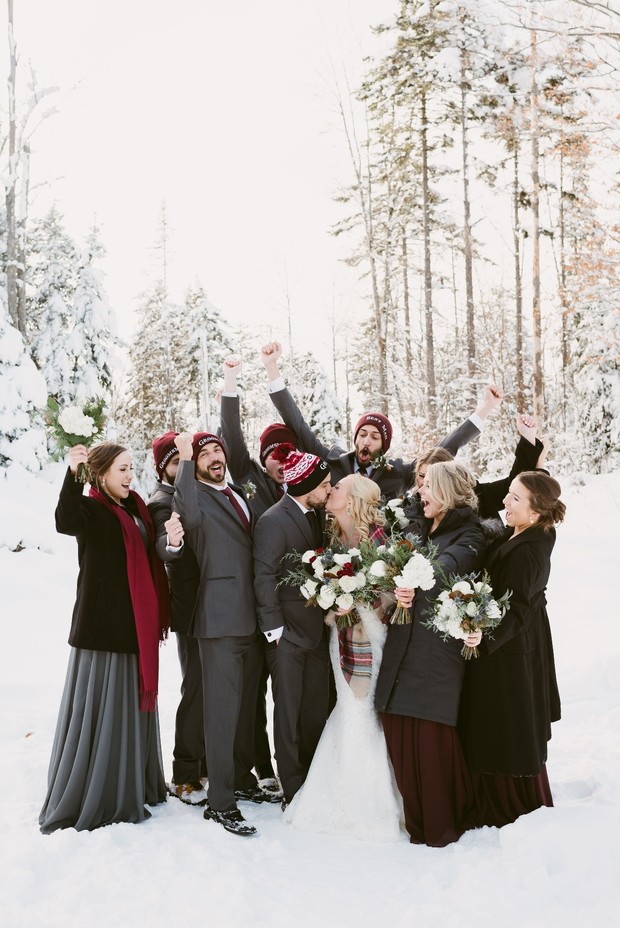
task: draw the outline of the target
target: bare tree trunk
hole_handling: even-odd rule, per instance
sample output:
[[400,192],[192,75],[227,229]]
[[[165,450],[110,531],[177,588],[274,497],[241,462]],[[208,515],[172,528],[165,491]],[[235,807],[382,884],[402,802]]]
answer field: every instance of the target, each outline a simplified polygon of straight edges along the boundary
[[408,248],[406,228],[402,232],[401,245],[402,269],[403,293],[404,328],[405,338],[405,355],[408,374],[411,375],[412,363],[411,328],[410,309],[409,273],[408,262]]
[[432,431],[436,428],[437,420],[437,403],[434,352],[431,257],[430,234],[430,199],[428,153],[428,125],[426,105],[426,95],[423,91],[421,98],[421,131],[420,135],[422,170],[423,228],[424,266],[424,309],[425,329],[427,397],[429,426]]
[[16,80],[17,62],[16,47],[14,35],[13,0],[8,0],[8,39],[10,59],[8,85],[9,130],[8,140],[9,146],[8,182],[5,195],[7,232],[7,263],[6,267],[8,312],[12,323],[25,336],[25,326],[20,325],[18,309],[18,263],[16,221],[17,152],[16,147]]
[[26,275],[26,258],[28,205],[30,170],[30,145],[26,142],[23,146],[21,162],[22,166],[21,181],[20,206],[17,210],[16,223],[16,242],[18,263],[17,270],[17,305],[18,327],[21,333],[26,334],[27,322],[26,293],[25,281]]
[[516,365],[516,392],[517,408],[523,411],[525,398],[525,385],[523,355],[523,307],[520,228],[519,203],[520,184],[519,179],[519,141],[518,134],[515,130],[514,139],[513,162],[513,250],[515,289],[515,343]]
[[540,424],[543,420],[544,406],[543,395],[542,346],[540,268],[540,188],[539,165],[539,125],[537,63],[537,31],[532,27],[531,32],[530,59],[531,75],[531,122],[532,224],[532,238],[533,256],[532,279],[533,341],[533,399],[534,413]]
[[471,207],[469,193],[469,162],[467,112],[467,102],[466,98],[467,88],[466,72],[467,68],[467,56],[465,51],[461,50],[461,75],[460,90],[463,186],[463,204],[464,226],[463,230],[464,244],[465,277],[466,293],[466,333],[467,355],[467,370],[470,381],[472,397],[475,396],[473,381],[477,371],[474,314],[473,277],[473,250],[471,224]]

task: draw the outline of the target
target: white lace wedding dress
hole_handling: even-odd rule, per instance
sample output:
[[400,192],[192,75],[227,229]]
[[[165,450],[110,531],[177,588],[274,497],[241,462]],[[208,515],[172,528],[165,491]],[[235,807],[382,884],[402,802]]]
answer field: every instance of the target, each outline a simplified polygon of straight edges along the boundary
[[390,842],[409,839],[401,823],[402,802],[396,786],[380,722],[374,708],[374,694],[387,630],[375,611],[360,607],[361,628],[357,627],[356,638],[364,638],[370,643],[372,658],[370,677],[365,679],[353,676],[350,683],[345,678],[340,663],[338,632],[335,626],[331,628],[330,655],[336,683],[337,703],[328,720],[315,753],[306,781],[284,813],[284,819],[302,831],[335,833],[378,842]]

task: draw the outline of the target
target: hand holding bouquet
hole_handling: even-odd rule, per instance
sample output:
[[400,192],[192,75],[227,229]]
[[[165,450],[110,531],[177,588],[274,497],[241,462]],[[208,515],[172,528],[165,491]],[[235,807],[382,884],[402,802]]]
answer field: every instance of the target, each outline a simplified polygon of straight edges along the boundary
[[[493,598],[493,591],[489,581],[489,574],[485,571],[479,581],[477,573],[460,576],[452,576],[448,579],[446,587],[432,604],[433,610],[426,626],[441,634],[444,640],[451,637],[463,640],[469,635],[478,631],[492,637],[489,633],[499,625],[509,607],[509,602],[512,592],[508,591],[498,599]],[[464,644],[461,655],[467,660],[478,656],[477,648]]]
[[[394,592],[394,588],[430,590],[435,585],[434,564],[435,558],[433,546],[422,547],[417,536],[392,535],[390,540],[376,549],[374,562],[368,566],[368,573],[372,578],[376,589],[385,592]],[[409,609],[398,600],[396,608],[390,619],[390,624],[408,624],[412,621]]]
[[[82,406],[74,405],[61,408],[54,397],[48,397],[45,419],[49,434],[53,445],[52,458],[62,459],[69,449],[77,445],[82,445],[87,448],[102,437],[106,419],[105,401],[101,398],[90,398],[84,401]],[[91,476],[87,463],[79,463],[75,478],[82,483],[90,482]]]

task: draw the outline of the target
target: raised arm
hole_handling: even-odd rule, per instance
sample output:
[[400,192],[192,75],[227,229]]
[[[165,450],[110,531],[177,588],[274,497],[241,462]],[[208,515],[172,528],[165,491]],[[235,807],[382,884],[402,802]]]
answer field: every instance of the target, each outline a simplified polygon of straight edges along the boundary
[[240,408],[237,379],[242,369],[242,363],[240,359],[232,357],[224,360],[224,387],[221,399],[221,434],[227,446],[227,462],[230,473],[236,483],[242,482],[250,470],[251,458],[241,427]]
[[520,438],[515,451],[515,456],[512,467],[507,477],[494,481],[477,484],[476,491],[479,502],[479,515],[484,518],[496,516],[504,508],[503,500],[513,479],[520,473],[535,469],[544,458],[544,445],[536,436],[537,426],[536,419],[532,416],[525,414],[520,414],[517,418],[516,423]]
[[[262,347],[260,355],[261,361],[265,369],[270,386],[270,397],[285,425],[295,433],[298,448],[302,451],[326,458],[330,453],[330,449],[321,442],[305,421],[300,410],[292,396],[282,380],[278,365],[282,350],[280,343],[272,342]],[[344,449],[336,449],[339,453]],[[332,448],[332,458],[335,453]]]
[[190,433],[185,432],[176,437],[176,442],[180,460],[174,486],[173,508],[179,515],[186,531],[196,527],[201,523],[200,510],[198,504],[198,493],[195,476],[195,468],[192,458],[192,437]]
[[451,433],[437,444],[449,451],[452,455],[456,455],[459,449],[473,439],[479,436],[482,427],[488,416],[499,406],[503,397],[502,393],[496,385],[490,384],[484,388],[482,399],[473,414],[460,425]]
[[61,490],[55,513],[56,530],[60,533],[74,536],[84,529],[86,521],[86,514],[80,503],[83,493],[84,485],[76,480],[76,476],[79,465],[87,463],[88,452],[85,446],[78,445],[71,448],[68,453],[68,469]]

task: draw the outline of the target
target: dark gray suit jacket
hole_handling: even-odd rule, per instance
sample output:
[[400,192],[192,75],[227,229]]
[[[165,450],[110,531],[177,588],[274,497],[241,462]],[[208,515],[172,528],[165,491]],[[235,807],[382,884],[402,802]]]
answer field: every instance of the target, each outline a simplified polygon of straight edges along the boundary
[[[175,481],[173,507],[179,514],[190,545],[196,556],[200,571],[200,582],[191,632],[197,638],[235,637],[251,635],[257,630],[256,604],[253,587],[252,539],[243,526],[239,517],[226,496],[216,489],[195,479],[194,461],[181,461]],[[245,498],[242,490],[235,486],[235,491]]]
[[257,461],[251,458],[241,429],[239,396],[221,396],[221,433],[227,447],[227,465],[234,482],[240,486],[250,481],[257,487],[254,496],[249,499],[249,504],[256,518],[258,518],[281,498],[277,485],[268,475]]
[[[355,451],[347,452],[339,446],[328,447],[321,442],[307,424],[289,390],[285,389],[270,394],[272,401],[286,425],[294,431],[300,450],[320,456],[329,462],[333,484],[343,477],[354,472]],[[380,486],[382,496],[388,500],[401,495],[413,484],[416,461],[406,462],[399,458],[389,460],[390,469],[374,469],[370,477]],[[456,455],[458,449],[480,434],[480,430],[468,418],[440,442],[439,446],[447,449],[451,454]]]
[[292,567],[292,562],[284,556],[293,551],[302,552],[315,547],[310,526],[299,506],[290,496],[286,495],[259,519],[254,532],[255,588],[261,630],[265,632],[284,626],[283,637],[301,647],[311,649],[318,646],[325,633],[324,612],[317,606],[309,606],[297,587],[278,584]]

